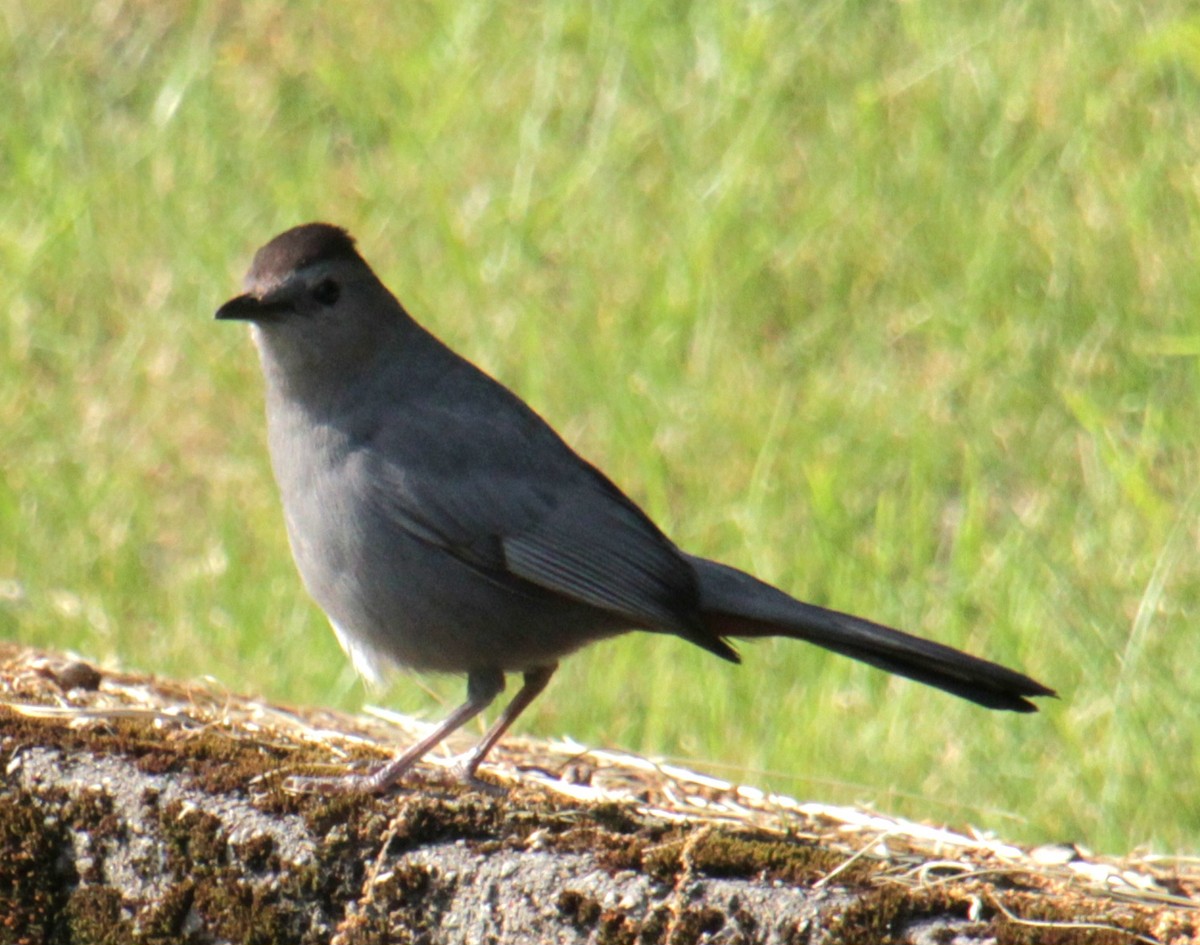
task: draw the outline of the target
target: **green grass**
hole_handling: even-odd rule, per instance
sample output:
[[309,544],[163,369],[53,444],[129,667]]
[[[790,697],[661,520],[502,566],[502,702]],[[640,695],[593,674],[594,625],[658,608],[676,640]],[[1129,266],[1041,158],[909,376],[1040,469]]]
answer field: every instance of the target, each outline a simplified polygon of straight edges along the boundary
[[[258,365],[244,332],[210,321],[262,241],[310,218],[342,223],[417,317],[525,396],[691,550],[744,566],[808,599],[873,617],[1022,668],[1063,693],[1034,718],[994,714],[795,643],[749,644],[737,669],[674,640],[637,634],[570,659],[521,730],[663,754],[805,797],[870,803],[911,816],[984,826],[1021,840],[1077,840],[1104,849],[1195,849],[1200,842],[1197,620],[1200,616],[1200,326],[1200,20],[1184,0],[1149,5],[1086,3],[543,4],[466,2],[393,5],[105,3],[89,7],[54,0],[0,11],[1,172],[0,631],[4,636],[292,700],[358,707],[364,695],[293,572],[265,453]],[[386,697],[393,706],[433,713],[461,696],[461,681],[400,679]]]

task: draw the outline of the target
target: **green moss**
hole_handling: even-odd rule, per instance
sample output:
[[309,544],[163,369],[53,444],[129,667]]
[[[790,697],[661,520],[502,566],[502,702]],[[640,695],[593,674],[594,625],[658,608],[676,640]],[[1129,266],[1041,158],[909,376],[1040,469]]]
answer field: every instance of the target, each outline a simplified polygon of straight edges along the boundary
[[281,901],[276,890],[265,890],[262,886],[248,883],[229,871],[197,884],[192,907],[209,934],[221,939],[244,942],[248,945],[270,945],[295,940],[303,920],[297,904]]
[[149,913],[140,917],[141,937],[140,945],[172,945],[194,941],[195,933],[185,936],[184,927],[191,910],[195,892],[194,883],[189,879],[169,885]]
[[[696,868],[707,875],[745,877],[763,875],[771,879],[792,884],[808,884],[826,876],[834,869],[845,864],[845,854],[807,842],[741,834],[712,833],[699,843],[690,856]],[[839,873],[840,883],[852,886],[865,882],[877,871],[874,860],[862,858]]]
[[441,923],[441,918],[452,899],[453,888],[439,881],[436,871],[424,866],[410,864],[392,869],[387,877],[372,888],[373,895],[371,912],[384,919],[388,935],[383,941],[388,943],[406,939],[413,942],[432,941]]
[[660,943],[666,940],[673,916],[669,909],[661,906],[650,911],[643,922],[640,934],[643,941],[647,943]]
[[[1121,929],[1069,927],[1086,919],[1078,910],[1045,896],[1021,894],[1005,896],[1005,907],[1022,919],[1034,922],[1063,923],[1060,927],[1049,925],[1031,925],[1013,921],[1001,913],[993,913],[992,922],[997,945],[1128,945],[1134,935],[1139,934],[1150,940],[1157,938],[1149,923],[1143,918],[1127,918]],[[1106,920],[1098,919],[1095,924],[1104,925]]]
[[[714,831],[696,841],[693,827],[669,826],[652,822],[641,822],[635,831],[633,816],[624,816],[619,821],[623,831],[614,834],[591,823],[590,815],[582,825],[573,820],[569,828],[556,833],[551,830],[550,846],[560,852],[584,852],[595,856],[603,867],[614,873],[626,870],[642,871],[662,882],[673,882],[685,865],[683,859],[685,854],[691,869],[702,876],[749,879],[761,876],[782,882],[797,884],[811,883],[843,864],[845,855],[799,839],[749,831]],[[847,886],[867,882],[876,870],[873,860],[863,859],[842,872],[840,877]],[[553,826],[561,822],[548,815],[547,823]]]
[[264,797],[284,807],[295,809],[296,801],[281,790],[270,790],[271,777],[286,769],[327,759],[317,745],[287,749],[233,736],[215,728],[193,733],[182,739],[163,739],[162,731],[149,722],[138,719],[110,719],[103,727],[73,728],[55,720],[30,718],[0,706],[0,728],[7,737],[0,758],[5,764],[20,746],[33,745],[70,752],[80,750],[132,759],[139,770],[151,774],[186,773],[193,776],[198,787],[208,793],[244,792],[255,779],[265,778],[268,784]]
[[930,894],[917,893],[904,887],[888,886],[866,892],[858,900],[839,912],[829,927],[829,942],[834,945],[870,942],[879,945],[892,945],[899,942],[896,936],[896,929],[902,921],[934,913],[942,915],[966,915],[966,904],[949,895],[943,894],[935,897]]
[[554,903],[560,914],[564,916],[575,928],[582,930],[589,930],[594,927],[599,920],[602,913],[602,909],[599,901],[576,890],[567,890],[561,892]]
[[234,851],[238,859],[248,871],[261,872],[267,871],[278,872],[282,865],[276,852],[275,841],[272,837],[266,834],[259,834],[237,844]]
[[365,805],[370,804],[370,798],[348,794],[327,796],[316,795],[293,798],[298,805],[297,812],[303,816],[307,828],[314,837],[324,837],[333,830],[359,818]]
[[629,804],[613,802],[604,802],[588,808],[589,819],[597,825],[612,833],[627,834],[639,832],[644,828],[644,823]]
[[[929,917],[959,917],[967,922],[974,899],[964,890],[952,887],[936,890],[913,890],[901,887],[882,887],[870,891],[840,913],[830,928],[830,945],[838,945],[870,941],[888,945],[908,940],[899,936],[899,930],[917,920]],[[1006,894],[1006,907],[1024,919],[1063,925],[1029,925],[1012,921],[991,907],[983,909],[985,927],[980,935],[993,938],[1000,945],[1125,945],[1133,934],[1151,935],[1152,931],[1142,919],[1120,929],[1084,928],[1071,926],[1087,919],[1080,915],[1078,902],[1055,900],[1052,895],[1035,893]]]
[[0,795],[0,940],[17,943],[54,942],[62,931],[63,914],[69,891],[77,880],[66,853],[70,843],[67,826],[60,820],[46,813],[35,798],[21,790],[5,789]]
[[[556,901],[557,910],[577,929],[584,932],[595,930],[595,939],[598,945],[625,945],[636,942],[647,945],[663,941],[672,918],[668,910],[662,908],[654,910],[642,921],[636,921],[615,910],[605,910],[597,899],[574,890],[564,890]],[[677,939],[680,945],[687,939]]]
[[511,820],[505,801],[483,795],[469,793],[464,795],[440,797],[418,795],[407,799],[403,805],[392,847],[393,851],[425,845],[449,838],[473,840],[495,839],[507,836],[509,827],[514,827],[523,835],[533,830],[533,825]]
[[80,886],[73,891],[67,903],[64,916],[68,942],[84,945],[122,945],[135,940],[132,924],[123,903],[123,898],[117,890],[102,886]]
[[698,942],[702,936],[713,935],[725,928],[727,921],[726,913],[722,910],[712,907],[702,907],[693,909],[682,909],[674,919],[672,927],[672,941],[682,943]]
[[602,913],[599,919],[596,940],[598,945],[633,945],[638,941],[640,924],[629,919],[619,912],[609,910]]
[[601,866],[612,873],[629,870],[640,871],[643,867],[643,860],[646,850],[653,845],[654,839],[644,835],[625,837],[608,835],[600,831],[581,829],[569,838],[564,838],[563,847],[576,849],[582,852],[592,851]]
[[82,871],[80,878],[84,883],[96,884],[104,882],[104,869],[108,850],[111,845],[122,842],[126,837],[126,829],[122,819],[115,813],[112,796],[99,788],[79,792],[69,797],[63,796],[58,803],[58,807],[70,829],[81,837],[86,850],[87,864],[79,860]]
[[210,874],[228,863],[227,843],[221,821],[211,814],[195,809],[189,809],[179,801],[173,801],[159,812],[159,826],[166,845],[166,865],[172,876],[179,880],[192,876]]

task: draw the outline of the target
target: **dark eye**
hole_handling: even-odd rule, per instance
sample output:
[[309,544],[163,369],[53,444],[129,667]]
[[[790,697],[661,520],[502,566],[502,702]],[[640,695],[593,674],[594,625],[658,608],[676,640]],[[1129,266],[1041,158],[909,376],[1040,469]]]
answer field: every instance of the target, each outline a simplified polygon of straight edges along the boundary
[[330,306],[334,304],[339,297],[340,291],[339,285],[332,279],[325,279],[312,288],[312,296],[315,301],[324,306]]

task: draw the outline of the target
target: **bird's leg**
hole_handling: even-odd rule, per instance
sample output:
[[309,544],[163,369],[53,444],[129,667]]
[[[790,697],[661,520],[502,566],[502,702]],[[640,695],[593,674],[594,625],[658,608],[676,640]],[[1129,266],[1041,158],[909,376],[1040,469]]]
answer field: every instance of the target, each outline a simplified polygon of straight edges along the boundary
[[[332,778],[312,777],[294,777],[289,779],[288,787],[294,791],[328,794],[359,793],[382,793],[392,786],[412,768],[418,760],[452,733],[490,705],[505,686],[503,673],[498,670],[472,671],[468,675],[467,700],[457,708],[427,736],[412,746],[397,758],[369,775],[350,775]],[[504,731],[499,722],[484,738],[484,743],[495,733],[496,739]],[[529,687],[529,674],[525,685],[512,702],[517,703]],[[522,709],[545,684],[545,680],[524,702]],[[512,708],[511,704],[500,720],[509,717]],[[510,723],[517,713],[511,713]],[[474,766],[483,758],[481,754]]]
[[458,768],[458,772],[461,778],[469,783],[480,783],[476,777],[476,770],[492,748],[519,716],[545,688],[557,667],[556,663],[524,672],[523,686],[504,709],[502,714],[467,756]]

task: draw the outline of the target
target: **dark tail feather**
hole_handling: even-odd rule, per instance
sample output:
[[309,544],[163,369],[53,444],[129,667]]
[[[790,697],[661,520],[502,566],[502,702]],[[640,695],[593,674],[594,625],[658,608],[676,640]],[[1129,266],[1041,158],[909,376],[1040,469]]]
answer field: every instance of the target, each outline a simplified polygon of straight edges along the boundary
[[747,637],[780,636],[801,639],[899,675],[932,686],[989,708],[1031,713],[1038,708],[1025,697],[1053,696],[1057,693],[1025,675],[966,653],[857,617],[800,602],[781,591],[745,573],[710,560],[688,556],[698,575],[703,619],[717,637]]

